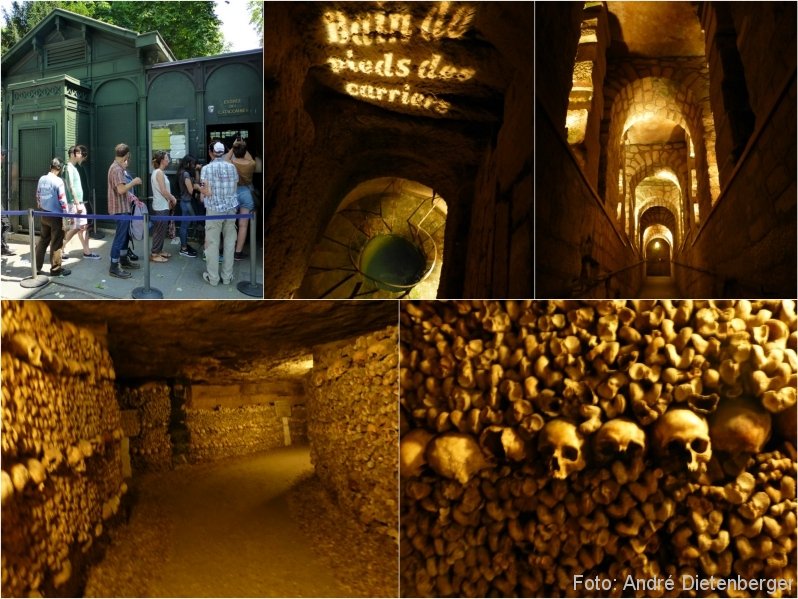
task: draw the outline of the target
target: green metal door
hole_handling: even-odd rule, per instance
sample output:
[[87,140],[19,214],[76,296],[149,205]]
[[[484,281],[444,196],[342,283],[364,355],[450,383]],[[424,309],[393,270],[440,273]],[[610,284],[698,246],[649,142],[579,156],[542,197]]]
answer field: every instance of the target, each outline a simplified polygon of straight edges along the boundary
[[51,160],[55,157],[54,148],[53,129],[49,127],[19,129],[19,136],[19,209],[37,208],[36,201],[36,191],[39,178],[48,172]]
[[96,113],[97,147],[92,150],[92,171],[94,178],[94,187],[96,194],[96,201],[95,214],[107,214],[107,177],[108,169],[115,156],[115,147],[120,143],[125,143],[130,147],[131,155],[129,173],[147,179],[147,173],[134,173],[137,148],[137,103],[132,103],[115,105],[97,106]]

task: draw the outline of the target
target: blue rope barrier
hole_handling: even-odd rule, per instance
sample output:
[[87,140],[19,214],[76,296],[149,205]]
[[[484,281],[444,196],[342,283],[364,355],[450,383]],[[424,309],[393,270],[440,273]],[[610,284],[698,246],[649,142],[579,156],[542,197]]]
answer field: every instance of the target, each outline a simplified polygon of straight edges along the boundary
[[[145,218],[140,215],[119,214],[109,215],[86,214],[59,213],[43,211],[34,211],[32,215],[40,217],[61,218],[77,218],[90,220],[94,219],[98,220],[125,221],[141,221]],[[185,216],[158,215],[150,214],[149,219],[153,221],[193,221],[239,219],[254,219],[256,212],[251,212],[246,214],[223,215]],[[2,216],[24,216],[29,213],[26,211],[1,211]]]

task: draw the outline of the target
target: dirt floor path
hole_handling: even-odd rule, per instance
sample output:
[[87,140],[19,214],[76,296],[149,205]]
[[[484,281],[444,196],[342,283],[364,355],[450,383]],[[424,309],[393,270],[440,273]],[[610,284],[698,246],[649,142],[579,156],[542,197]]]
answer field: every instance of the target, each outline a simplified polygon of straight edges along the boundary
[[313,597],[350,596],[349,589],[336,579],[332,563],[313,552],[311,539],[300,529],[296,511],[292,514],[288,499],[292,486],[307,478],[313,471],[307,447],[283,449],[210,464],[186,467],[170,472],[144,475],[134,481],[134,492],[137,496],[129,523],[116,532],[103,562],[92,569],[85,591],[86,596],[195,597]]

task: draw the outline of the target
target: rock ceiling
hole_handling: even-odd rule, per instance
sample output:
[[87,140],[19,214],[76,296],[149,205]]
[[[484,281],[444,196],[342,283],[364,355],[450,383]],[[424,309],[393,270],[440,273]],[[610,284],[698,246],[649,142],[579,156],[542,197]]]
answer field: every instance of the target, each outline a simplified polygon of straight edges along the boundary
[[607,3],[611,36],[611,53],[617,56],[654,57],[705,56],[704,38],[693,2],[629,2],[611,1]]
[[398,323],[398,308],[395,302],[359,301],[178,301],[131,302],[108,301],[60,301],[47,303],[53,314],[62,319],[101,330],[107,327],[109,349],[114,362],[118,379],[136,379],[181,377],[212,384],[228,384],[232,382],[253,382],[276,376],[285,377],[290,371],[285,362],[307,358],[313,346],[345,339]]

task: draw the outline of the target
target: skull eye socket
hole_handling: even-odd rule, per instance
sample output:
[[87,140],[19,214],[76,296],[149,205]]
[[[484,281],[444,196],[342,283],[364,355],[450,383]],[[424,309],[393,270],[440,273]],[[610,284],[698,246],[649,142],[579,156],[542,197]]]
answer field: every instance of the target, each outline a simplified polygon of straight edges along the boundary
[[578,457],[578,451],[576,448],[569,446],[565,446],[562,451],[562,454],[564,458],[570,461],[575,461]]
[[699,453],[703,453],[707,450],[708,446],[708,441],[704,439],[696,439],[691,442],[690,446],[695,452]]
[[672,440],[667,444],[666,448],[666,452],[672,455],[676,456],[689,453],[685,450],[685,446],[679,441],[677,440]]

